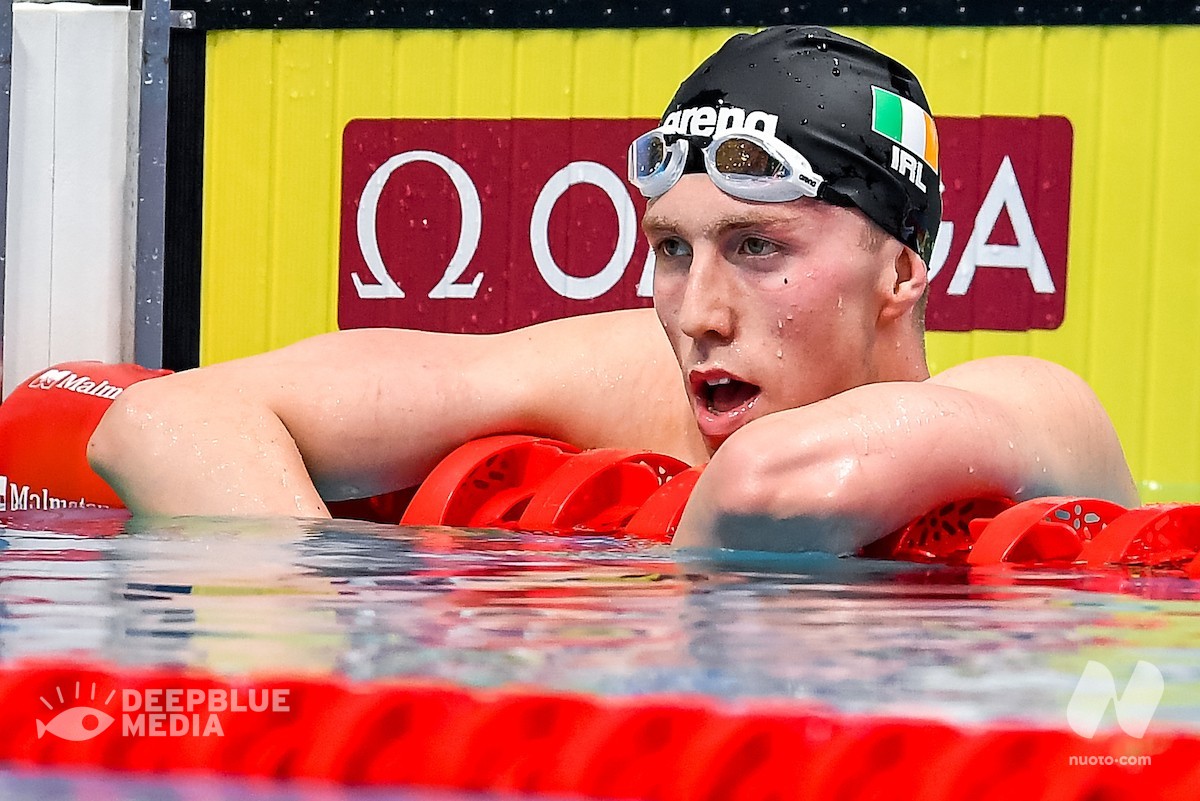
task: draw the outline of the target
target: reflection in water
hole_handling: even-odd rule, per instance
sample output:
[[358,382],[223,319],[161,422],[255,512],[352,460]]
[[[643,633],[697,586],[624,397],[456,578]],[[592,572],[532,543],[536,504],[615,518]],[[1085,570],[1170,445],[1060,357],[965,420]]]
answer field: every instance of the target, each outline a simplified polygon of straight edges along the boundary
[[0,659],[71,655],[131,665],[189,665],[228,673],[289,671],[366,679],[394,676],[438,677],[477,687],[521,683],[610,695],[693,692],[729,698],[772,697],[813,699],[847,711],[912,713],[967,722],[1015,717],[1062,727],[1066,703],[1088,659],[1100,660],[1112,670],[1121,687],[1139,658],[1160,668],[1168,687],[1155,720],[1200,725],[1200,668],[1191,651],[1200,625],[1193,583],[1171,578],[991,573],[824,557],[687,552],[605,537],[560,537],[534,533],[400,528],[342,521],[176,519],[73,528],[66,516],[32,530],[0,529]]
[[506,794],[502,797],[478,793],[463,793],[425,788],[398,789],[344,788],[317,783],[283,782],[260,778],[218,778],[199,776],[172,776],[168,778],[116,774],[99,771],[53,771],[39,770],[0,770],[0,797],[7,801],[156,801],[244,801],[250,797],[258,801],[490,801],[516,801],[526,797]]

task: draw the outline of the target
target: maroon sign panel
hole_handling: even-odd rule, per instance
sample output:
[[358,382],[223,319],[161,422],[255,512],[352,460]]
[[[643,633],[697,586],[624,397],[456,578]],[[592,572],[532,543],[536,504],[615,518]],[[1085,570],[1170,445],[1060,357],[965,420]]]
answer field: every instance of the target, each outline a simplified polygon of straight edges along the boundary
[[[646,202],[624,179],[627,142],[656,124],[655,120],[361,120],[350,121],[344,132],[339,279],[339,327],[391,326],[450,332],[498,332],[576,314],[651,305],[652,260],[638,224]],[[1022,330],[1059,327],[1065,307],[1072,131],[1065,118],[1035,118],[944,118],[939,120],[945,204],[943,225],[931,263],[932,291],[926,318],[930,330]]]
[[926,317],[927,329],[962,331],[976,329],[1015,331],[1058,328],[1063,322],[1067,287],[1067,260],[1073,133],[1069,120],[1062,117],[1017,118],[987,117],[979,118],[945,118],[937,120],[943,173],[943,222],[930,263],[931,291]]

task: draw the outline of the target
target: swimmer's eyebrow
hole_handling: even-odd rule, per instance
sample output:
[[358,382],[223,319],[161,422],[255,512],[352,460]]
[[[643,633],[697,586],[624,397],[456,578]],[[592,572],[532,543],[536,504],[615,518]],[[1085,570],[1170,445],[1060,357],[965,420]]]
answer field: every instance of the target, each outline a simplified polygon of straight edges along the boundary
[[658,235],[672,235],[678,233],[678,228],[673,221],[661,215],[657,215],[647,212],[643,217],[641,226],[643,231],[647,236]]
[[[812,223],[806,220],[797,218],[795,214],[782,209],[778,211],[769,210],[765,207],[752,213],[731,215],[715,219],[701,231],[707,237],[718,237],[733,231],[752,229],[767,230],[781,228],[792,230],[810,227]],[[648,236],[657,235],[678,235],[681,227],[674,219],[648,212],[643,216],[642,229]]]

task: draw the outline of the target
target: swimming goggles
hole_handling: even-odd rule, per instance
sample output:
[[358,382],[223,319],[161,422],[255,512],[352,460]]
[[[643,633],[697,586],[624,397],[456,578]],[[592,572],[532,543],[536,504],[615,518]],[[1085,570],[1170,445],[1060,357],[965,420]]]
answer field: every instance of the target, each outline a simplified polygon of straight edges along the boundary
[[[824,178],[814,172],[808,160],[801,154],[779,139],[753,131],[724,132],[701,149],[706,171],[715,185],[730,196],[752,201],[783,202],[805,197],[816,197]],[[679,137],[668,143],[667,136],[659,127],[633,140],[628,152],[628,179],[646,198],[656,198],[666,193],[684,173],[691,144],[687,138]]]

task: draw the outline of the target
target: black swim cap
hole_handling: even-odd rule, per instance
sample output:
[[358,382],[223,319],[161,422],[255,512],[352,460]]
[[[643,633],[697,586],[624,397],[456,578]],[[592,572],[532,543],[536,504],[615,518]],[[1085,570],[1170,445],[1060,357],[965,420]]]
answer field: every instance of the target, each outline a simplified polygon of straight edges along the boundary
[[[663,124],[703,146],[717,133],[710,121],[753,119],[758,130],[767,130],[806,157],[823,180],[817,198],[838,206],[855,206],[883,229],[918,253],[928,263],[941,218],[941,204],[937,138],[926,97],[915,75],[903,65],[864,44],[818,26],[778,26],[757,33],[735,35],[682,82],[663,117]],[[687,109],[714,108],[697,116]],[[703,170],[702,164],[689,164],[689,170]],[[729,106],[739,111],[719,113]]]

